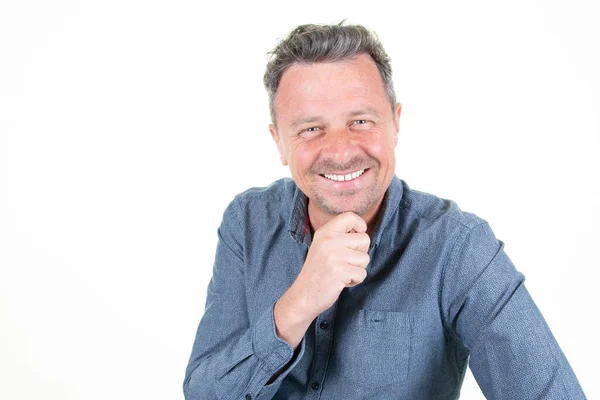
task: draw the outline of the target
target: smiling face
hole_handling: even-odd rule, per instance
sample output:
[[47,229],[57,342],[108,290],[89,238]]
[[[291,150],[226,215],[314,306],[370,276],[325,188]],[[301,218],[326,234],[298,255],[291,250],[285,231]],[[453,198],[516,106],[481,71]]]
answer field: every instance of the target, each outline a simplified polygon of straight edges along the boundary
[[309,199],[309,217],[315,230],[337,214],[347,211],[352,211],[360,215],[369,223],[376,214],[395,171],[395,147],[397,143],[399,128],[400,104],[396,104],[393,112],[382,80],[376,65],[369,55],[362,54],[352,59],[333,62],[305,64],[294,64],[285,71],[279,83],[275,105],[277,131],[272,124],[270,130],[278,148],[282,164],[289,165],[293,180]]

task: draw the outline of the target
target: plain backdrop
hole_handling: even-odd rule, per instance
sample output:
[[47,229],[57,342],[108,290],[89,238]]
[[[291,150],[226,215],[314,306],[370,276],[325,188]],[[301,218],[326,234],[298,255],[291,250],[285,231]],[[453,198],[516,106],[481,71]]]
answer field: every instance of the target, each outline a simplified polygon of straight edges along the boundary
[[[289,175],[269,135],[267,98],[262,82],[267,52],[296,25],[304,23],[360,23],[377,32],[392,59],[397,97],[403,105],[396,174],[413,188],[456,201],[461,208],[487,220],[520,272],[590,399],[599,398],[598,295],[600,104],[600,14],[595,1],[390,1],[215,2],[185,1],[1,1],[0,6],[0,399],[182,399],[184,372],[204,305],[222,213],[235,194]],[[462,390],[462,399],[484,398],[469,371]]]

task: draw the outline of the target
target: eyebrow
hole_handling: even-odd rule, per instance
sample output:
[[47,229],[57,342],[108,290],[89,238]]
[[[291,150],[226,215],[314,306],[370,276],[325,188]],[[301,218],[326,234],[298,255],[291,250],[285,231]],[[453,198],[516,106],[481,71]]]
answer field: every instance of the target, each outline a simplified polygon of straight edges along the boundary
[[[369,107],[364,107],[346,114],[346,117],[349,118],[358,116],[363,115],[373,115],[379,119],[380,115],[379,113],[375,108]],[[295,128],[302,124],[318,122],[324,119],[320,116],[308,116],[304,117],[301,117],[295,120],[290,126],[291,128]]]
[[321,120],[321,116],[310,116],[306,117],[302,117],[297,119],[291,124],[291,128],[295,128],[303,124],[317,122]]
[[379,118],[380,116],[379,112],[374,108],[372,107],[365,107],[352,112],[348,114],[347,113],[347,117],[353,117],[361,115],[373,115]]

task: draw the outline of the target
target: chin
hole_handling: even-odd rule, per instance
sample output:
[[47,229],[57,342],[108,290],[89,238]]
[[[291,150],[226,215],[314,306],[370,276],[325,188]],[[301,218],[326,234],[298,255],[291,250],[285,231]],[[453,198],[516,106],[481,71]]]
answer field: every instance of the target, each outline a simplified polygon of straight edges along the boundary
[[337,215],[349,211],[353,212],[361,216],[367,212],[373,206],[372,202],[334,202],[325,200],[316,196],[316,202],[322,210],[331,215]]

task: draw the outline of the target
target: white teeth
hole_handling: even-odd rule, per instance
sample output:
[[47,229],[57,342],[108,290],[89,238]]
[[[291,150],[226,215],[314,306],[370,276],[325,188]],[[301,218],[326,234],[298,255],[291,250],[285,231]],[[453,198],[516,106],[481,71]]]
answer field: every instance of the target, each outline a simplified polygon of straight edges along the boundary
[[355,179],[360,176],[364,173],[366,169],[361,169],[363,170],[356,171],[349,174],[343,175],[328,174],[324,174],[325,177],[331,180],[338,181],[349,181]]

